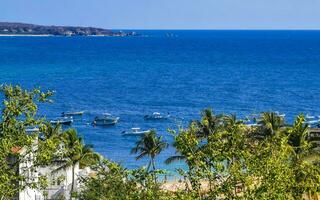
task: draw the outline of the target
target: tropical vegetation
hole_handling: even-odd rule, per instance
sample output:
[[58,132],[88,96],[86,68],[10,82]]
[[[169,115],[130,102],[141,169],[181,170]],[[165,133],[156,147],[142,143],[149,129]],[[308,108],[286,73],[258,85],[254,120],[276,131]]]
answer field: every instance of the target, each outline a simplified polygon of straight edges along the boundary
[[[137,155],[136,160],[147,156],[149,160],[146,166],[132,170],[127,169],[118,164],[103,158],[93,151],[92,146],[84,144],[82,139],[74,129],[64,130],[58,126],[53,126],[44,119],[36,116],[38,103],[50,103],[51,92],[42,92],[38,89],[30,90],[24,90],[18,86],[2,85],[1,90],[3,95],[2,116],[0,123],[0,200],[12,199],[19,190],[28,187],[43,189],[47,186],[45,179],[34,180],[23,173],[17,174],[18,163],[26,159],[32,163],[26,170],[31,173],[39,166],[48,165],[57,158],[65,161],[61,168],[80,166],[84,167],[88,166],[95,172],[93,176],[81,177],[81,190],[73,193],[72,198],[84,200],[128,199],[200,199],[317,199],[320,191],[320,146],[318,134],[313,134],[303,115],[298,115],[292,124],[287,124],[284,117],[274,112],[263,112],[256,120],[255,125],[248,125],[246,120],[238,119],[236,115],[215,114],[211,109],[202,110],[200,119],[191,121],[187,127],[179,127],[175,130],[168,130],[174,138],[174,142],[169,144],[154,131],[147,133],[140,138],[131,152]],[[177,170],[183,186],[172,190],[164,188],[166,180],[162,177],[169,174],[164,170],[156,167],[157,156],[170,145],[176,149],[176,154],[169,157],[165,161],[167,165],[177,162],[185,162],[185,168]],[[32,134],[26,132],[26,127],[38,127],[40,131]],[[31,151],[35,156],[31,158],[27,156]],[[34,149],[34,143],[37,139],[38,148]]]

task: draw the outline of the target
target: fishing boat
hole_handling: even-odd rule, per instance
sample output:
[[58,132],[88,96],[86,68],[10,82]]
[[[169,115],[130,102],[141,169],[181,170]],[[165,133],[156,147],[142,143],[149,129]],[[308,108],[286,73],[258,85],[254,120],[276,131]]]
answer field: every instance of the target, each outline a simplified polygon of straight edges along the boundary
[[143,131],[138,127],[134,127],[136,128],[131,128],[131,131],[125,131],[124,130],[123,135],[142,135],[150,132],[150,130],[147,130]]
[[306,118],[307,122],[308,120],[312,120],[315,119],[315,116],[310,116],[312,115],[307,114],[305,118]]
[[306,124],[311,128],[319,128],[320,126],[320,119],[317,119],[313,120],[308,120],[303,123]]
[[110,114],[109,113],[105,113],[99,116],[96,116],[93,122],[93,125],[102,126],[114,125],[117,124],[120,118],[118,117],[114,117]]
[[248,127],[256,127],[261,125],[257,123],[256,123],[246,123],[244,124]]
[[278,112],[280,111],[275,111],[275,113],[278,117],[283,118],[287,115],[283,113]]
[[62,117],[58,118],[54,119],[56,120],[51,120],[50,123],[54,125],[60,124],[63,125],[68,125],[68,126],[72,124],[73,122],[73,118],[71,117]]
[[62,112],[61,116],[62,115],[64,117],[78,116],[82,116],[84,113],[84,111],[79,111],[77,112]]
[[28,128],[27,126],[25,130],[27,134],[29,134],[39,132],[39,128],[34,126],[28,126]]
[[155,112],[150,115],[145,115],[144,118],[146,120],[165,120],[169,119],[170,115],[163,116],[163,114],[162,116],[159,112]]

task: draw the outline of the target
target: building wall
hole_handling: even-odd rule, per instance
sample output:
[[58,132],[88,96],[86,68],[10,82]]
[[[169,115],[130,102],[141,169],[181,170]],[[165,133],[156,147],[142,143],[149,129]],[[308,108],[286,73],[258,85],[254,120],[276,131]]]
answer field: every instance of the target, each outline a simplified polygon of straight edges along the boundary
[[[33,162],[34,158],[34,154],[32,152],[36,151],[37,145],[36,147],[37,141],[37,139],[29,152],[27,149],[23,148],[18,152],[20,156],[24,156],[24,162],[19,163],[19,174],[25,177],[25,181],[18,183],[22,186],[26,186],[29,182],[30,183],[38,182],[38,173],[33,168],[34,163]],[[42,198],[41,192],[33,188],[27,187],[24,190],[20,191],[18,196],[19,200],[41,200]]]
[[[65,168],[58,169],[64,164],[62,163],[56,163],[46,167],[39,168],[39,175],[43,175],[46,176],[49,182],[49,186],[46,191],[48,194],[48,198],[51,199],[57,198],[60,195],[68,199],[70,196],[71,187],[72,183],[72,166]],[[75,167],[74,186],[74,191],[77,191],[78,183],[79,166],[78,163]]]

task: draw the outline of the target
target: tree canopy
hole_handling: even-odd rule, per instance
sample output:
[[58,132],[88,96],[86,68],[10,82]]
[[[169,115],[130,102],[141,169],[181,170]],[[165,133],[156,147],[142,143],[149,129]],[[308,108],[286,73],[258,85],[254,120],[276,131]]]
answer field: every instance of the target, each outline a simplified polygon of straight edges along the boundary
[[[186,128],[180,127],[176,130],[170,131],[174,138],[173,147],[177,152],[166,160],[167,165],[176,161],[185,162],[186,168],[177,170],[179,177],[184,179],[185,186],[174,190],[163,189],[165,181],[162,177],[166,172],[155,165],[157,157],[168,145],[155,131],[148,132],[140,138],[132,152],[138,154],[136,158],[150,157],[148,167],[142,167],[137,169],[129,170],[116,163],[111,162],[95,153],[91,145],[85,145],[75,129],[63,130],[59,125],[53,126],[43,118],[37,116],[38,105],[44,103],[50,103],[51,91],[43,92],[39,89],[25,90],[18,86],[2,85],[0,90],[3,95],[2,109],[0,125],[0,200],[11,200],[18,192],[26,187],[44,189],[47,184],[43,178],[35,179],[32,175],[39,166],[49,165],[54,159],[62,159],[66,161],[60,168],[73,167],[78,164],[82,168],[88,166],[95,172],[94,176],[81,177],[81,190],[73,196],[77,199],[139,199],[239,199],[317,199],[320,188],[320,159],[319,136],[310,129],[303,115],[297,116],[292,125],[286,124],[284,117],[272,112],[261,113],[254,125],[247,125],[244,120],[238,119],[236,115],[215,115],[211,108],[201,112],[201,120],[192,120]],[[19,173],[19,163],[28,162],[29,166]],[[26,131],[32,127],[37,131]]]

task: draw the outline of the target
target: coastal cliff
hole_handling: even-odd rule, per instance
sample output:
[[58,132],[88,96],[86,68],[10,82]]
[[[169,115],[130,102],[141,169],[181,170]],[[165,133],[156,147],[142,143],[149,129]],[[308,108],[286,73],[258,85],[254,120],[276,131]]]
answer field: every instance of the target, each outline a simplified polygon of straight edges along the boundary
[[126,33],[121,31],[117,31],[117,32],[101,28],[88,27],[68,26],[47,26],[31,24],[21,23],[0,22],[0,35],[41,35],[64,36],[133,36],[137,34],[134,32],[130,32]]

